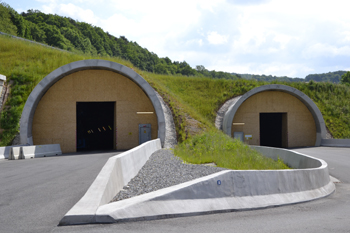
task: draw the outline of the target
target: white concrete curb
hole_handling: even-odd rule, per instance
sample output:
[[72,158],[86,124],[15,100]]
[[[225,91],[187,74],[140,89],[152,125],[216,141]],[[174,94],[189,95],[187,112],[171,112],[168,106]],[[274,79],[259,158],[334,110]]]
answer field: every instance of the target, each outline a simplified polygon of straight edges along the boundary
[[[101,223],[109,223],[129,221],[162,219],[172,217],[180,217],[197,215],[214,213],[227,212],[256,209],[303,202],[326,196],[334,191],[334,184],[330,181],[326,186],[313,190],[288,193],[281,193],[265,195],[231,196],[229,194],[225,197],[199,198],[192,198],[176,199],[176,195],[172,198],[162,200],[170,193],[172,189],[180,188],[176,186],[132,198],[104,205],[98,208],[96,215],[96,222]],[[206,182],[214,181],[211,183],[215,184],[216,179],[222,179],[219,175],[218,177],[211,177],[215,180],[207,180]],[[183,195],[192,188],[188,187],[182,190]],[[194,191],[192,194],[196,194]]]
[[60,225],[85,224],[88,223],[96,223],[95,213],[100,206],[109,203],[112,199],[132,178],[136,176],[139,171],[153,153],[161,148],[161,143],[160,138],[150,141],[123,153],[110,158],[104,166],[99,174],[86,193],[68,212],[60,222]]
[[[109,198],[99,205],[95,204],[93,209],[88,209],[85,205],[80,205],[78,211],[73,210],[79,203],[61,220],[61,225],[89,223],[108,223],[137,220],[145,220],[223,212],[252,209],[284,205],[308,201],[324,197],[334,192],[335,186],[329,177],[328,166],[324,161],[296,152],[283,149],[264,147],[253,147],[268,157],[281,159],[291,167],[296,168],[292,170],[226,170],[181,184],[117,202],[109,203],[113,196],[112,192],[108,194]],[[97,201],[101,199],[91,195],[88,200]],[[124,165],[118,164],[122,171]],[[113,177],[117,181],[123,178]],[[100,188],[100,192],[103,193],[104,188]],[[94,187],[96,193],[98,187]],[[97,182],[98,177],[92,186]],[[125,179],[123,184],[127,183]],[[118,185],[116,181],[114,185]]]

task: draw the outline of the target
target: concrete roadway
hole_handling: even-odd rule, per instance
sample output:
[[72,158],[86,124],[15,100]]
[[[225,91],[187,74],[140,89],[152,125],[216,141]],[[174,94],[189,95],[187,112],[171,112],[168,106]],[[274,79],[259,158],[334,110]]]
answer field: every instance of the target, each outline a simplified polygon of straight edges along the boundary
[[15,232],[50,232],[56,227],[60,220],[71,207],[83,196],[106,162],[108,158],[119,153],[115,151],[107,153],[91,153],[85,154],[75,153],[73,156],[68,154],[63,156],[20,160],[0,160],[0,233]]
[[[216,214],[181,218],[103,225],[88,225],[56,227],[59,220],[76,201],[82,196],[85,191],[69,190],[57,196],[57,193],[74,185],[81,186],[76,182],[86,182],[91,184],[93,175],[89,173],[89,181],[81,179],[87,173],[74,181],[66,181],[72,175],[65,171],[66,178],[61,179],[57,185],[51,186],[50,182],[56,181],[55,175],[60,175],[55,171],[48,170],[40,175],[52,177],[46,182],[37,182],[37,186],[45,190],[48,185],[53,189],[53,197],[49,198],[33,190],[22,195],[27,201],[19,202],[15,199],[16,191],[11,191],[12,187],[6,187],[5,176],[9,179],[7,186],[21,179],[26,178],[26,174],[16,178],[8,174],[14,166],[8,168],[0,162],[0,217],[0,232],[110,232],[231,232],[315,232],[319,233],[326,232],[350,232],[350,148],[317,148],[294,149],[297,151],[326,160],[330,168],[330,174],[341,181],[337,186],[336,192],[328,197],[314,201],[293,205],[249,211]],[[35,189],[28,186],[18,186],[18,190]],[[43,158],[50,160],[56,159],[56,161],[47,163],[54,164],[63,158]],[[46,170],[45,162],[41,162],[42,170]],[[80,159],[80,156],[73,156],[71,160]],[[36,179],[40,174],[36,175],[27,179]],[[5,193],[15,196],[2,197]],[[67,198],[67,195],[77,195],[73,198]],[[71,172],[75,166],[72,161]],[[35,199],[30,195],[39,195]],[[45,198],[41,205],[40,198]],[[3,168],[7,168],[7,172],[3,172]],[[12,164],[18,163],[22,161],[16,161]],[[63,162],[57,166],[63,166]],[[28,217],[32,214],[37,216]],[[79,167],[82,173],[83,168]]]

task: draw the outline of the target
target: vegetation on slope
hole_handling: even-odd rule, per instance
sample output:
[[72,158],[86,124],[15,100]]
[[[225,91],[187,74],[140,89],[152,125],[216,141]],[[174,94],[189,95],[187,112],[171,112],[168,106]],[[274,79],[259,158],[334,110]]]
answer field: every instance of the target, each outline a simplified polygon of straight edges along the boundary
[[175,154],[187,162],[199,164],[208,163],[215,163],[217,166],[237,170],[253,170],[276,169],[289,169],[281,160],[275,161],[273,159],[265,157],[255,150],[250,148],[248,145],[243,143],[239,140],[230,138],[230,137],[217,130],[210,130],[205,133],[195,136],[181,144],[178,145],[175,149]]
[[238,76],[242,78],[250,80],[254,80],[268,82],[276,81],[283,82],[307,82],[311,81],[322,82],[341,83],[341,77],[347,72],[345,71],[335,71],[337,72],[332,72],[317,74],[310,74],[305,77],[305,79],[301,78],[293,78],[285,76],[281,77],[274,76],[270,75],[266,75],[246,74],[235,74]]
[[[171,76],[153,75],[150,80],[156,88],[167,90],[168,95],[170,95],[178,102],[182,103],[189,108],[193,117],[198,120],[207,127],[213,126],[215,120],[216,112],[225,101],[236,96],[241,95],[255,87],[267,84],[267,82],[260,82],[253,80],[244,80],[242,79],[234,81],[226,80],[219,80],[191,77],[177,77]],[[287,85],[295,88],[301,91],[310,97],[318,107],[323,115],[327,127],[335,138],[350,138],[350,85],[327,83],[319,83],[311,81],[309,83],[273,82],[271,83]]]
[[337,71],[335,72],[331,72],[320,74],[310,74],[305,77],[305,81],[310,81],[323,82],[340,83],[340,82],[342,75],[346,73],[346,71]]
[[341,83],[344,84],[349,85],[350,87],[350,71],[346,72],[346,73],[342,75],[341,79]]
[[[254,87],[266,84],[265,82],[259,82],[252,80],[238,80],[234,81],[226,80],[219,80],[207,78],[163,75],[159,75],[143,71],[136,68],[129,62],[119,58],[112,58],[104,57],[103,59],[111,60],[133,68],[150,82],[169,102],[174,112],[179,111],[177,124],[180,141],[185,139],[189,136],[189,132],[186,132],[186,115],[197,120],[199,125],[202,129],[213,127],[216,111],[226,100],[238,95],[241,95]],[[84,59],[101,58],[97,57],[59,51],[30,43],[1,36],[0,55],[0,73],[6,75],[13,86],[7,106],[1,117],[2,127],[7,131],[13,131],[12,133],[4,132],[2,144],[10,142],[15,132],[18,131],[18,123],[22,109],[26,99],[31,91],[40,80],[56,68],[71,62]],[[350,138],[349,118],[350,106],[350,99],[349,86],[329,83],[317,83],[313,82],[305,83],[288,83],[278,82],[281,84],[289,85],[300,90],[309,96],[316,104],[320,109],[325,119],[327,126],[335,138]]]

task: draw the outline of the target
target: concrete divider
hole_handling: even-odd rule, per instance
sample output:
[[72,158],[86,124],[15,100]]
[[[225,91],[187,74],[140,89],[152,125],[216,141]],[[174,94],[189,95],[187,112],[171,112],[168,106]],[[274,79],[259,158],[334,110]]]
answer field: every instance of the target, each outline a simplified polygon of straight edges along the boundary
[[42,157],[46,157],[50,156],[61,155],[62,153],[60,146],[60,144],[49,144],[45,145],[38,145],[30,146],[18,145],[12,146],[0,147],[0,159],[7,159],[11,160],[18,159],[35,158]]
[[89,188],[85,195],[72,207],[60,222],[60,225],[84,224],[91,223],[96,223],[96,212],[99,206],[109,203],[114,196],[134,177],[135,177],[140,170],[154,152],[162,148],[160,138],[144,143],[128,151],[110,158],[104,166],[95,180]]
[[30,158],[46,157],[51,156],[61,155],[62,153],[60,146],[60,144],[48,144],[44,145],[40,145],[28,146],[24,146],[22,147],[23,151],[23,159]]
[[21,147],[11,147],[10,150],[9,157],[8,155],[8,160],[15,160],[22,159],[23,157],[23,149],[22,151]]
[[0,147],[0,159],[8,159],[10,155],[11,151],[12,148],[15,147],[21,147],[19,146],[8,146],[4,147]]
[[263,147],[253,147],[266,156],[277,159],[281,159],[290,166],[297,169],[275,170],[231,170],[223,171],[188,182],[132,198],[100,206],[97,211],[95,222],[100,223],[109,223],[134,220],[147,220],[174,217],[243,210],[262,208],[296,203],[308,201],[324,197],[330,194],[335,190],[335,186],[331,181],[329,176],[327,164],[322,160],[318,159],[296,152],[282,149]]
[[[142,167],[143,161],[148,159],[139,153],[152,153],[157,149],[150,145],[145,145],[118,156],[111,157],[85,195],[66,215],[61,221],[59,225],[65,225],[89,223],[109,223],[136,220],[147,220],[182,216],[186,216],[262,208],[309,201],[330,195],[335,189],[335,185],[331,182],[328,171],[328,166],[324,161],[296,152],[283,149],[253,146],[265,156],[276,159],[280,157],[286,164],[296,169],[276,170],[226,170],[181,184],[117,202],[108,203],[117,192],[136,174],[136,170]],[[136,164],[137,168],[128,170]]]
[[332,147],[350,147],[350,139],[322,139],[321,144],[321,146]]

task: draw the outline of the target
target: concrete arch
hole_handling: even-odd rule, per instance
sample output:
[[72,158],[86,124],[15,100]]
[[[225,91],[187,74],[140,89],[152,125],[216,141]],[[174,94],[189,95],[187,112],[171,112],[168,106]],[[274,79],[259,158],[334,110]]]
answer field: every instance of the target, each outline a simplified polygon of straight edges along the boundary
[[156,113],[158,124],[158,138],[160,138],[162,145],[164,145],[165,135],[165,119],[161,104],[153,88],[149,85],[147,81],[134,71],[126,66],[113,62],[105,60],[91,59],[93,60],[83,60],[70,63],[55,70],[48,75],[42,80],[39,83],[33,90],[29,96],[23,109],[20,124],[20,143],[24,145],[33,145],[32,127],[35,111],[41,99],[48,90],[57,82],[61,79],[70,74],[80,71],[92,69],[101,70],[106,70],[118,73],[128,78],[139,86],[144,91],[151,101]]
[[266,85],[255,88],[244,94],[234,105],[230,106],[227,112],[225,113],[223,121],[223,130],[226,134],[231,136],[232,123],[235,115],[237,111],[244,101],[245,101],[252,96],[258,93],[266,91],[278,91],[287,93],[295,97],[301,101],[307,108],[311,113],[314,119],[316,127],[316,141],[315,146],[321,146],[321,141],[326,135],[326,128],[324,120],[322,115],[320,111],[313,101],[306,95],[302,92],[294,88],[284,85],[274,84]]

